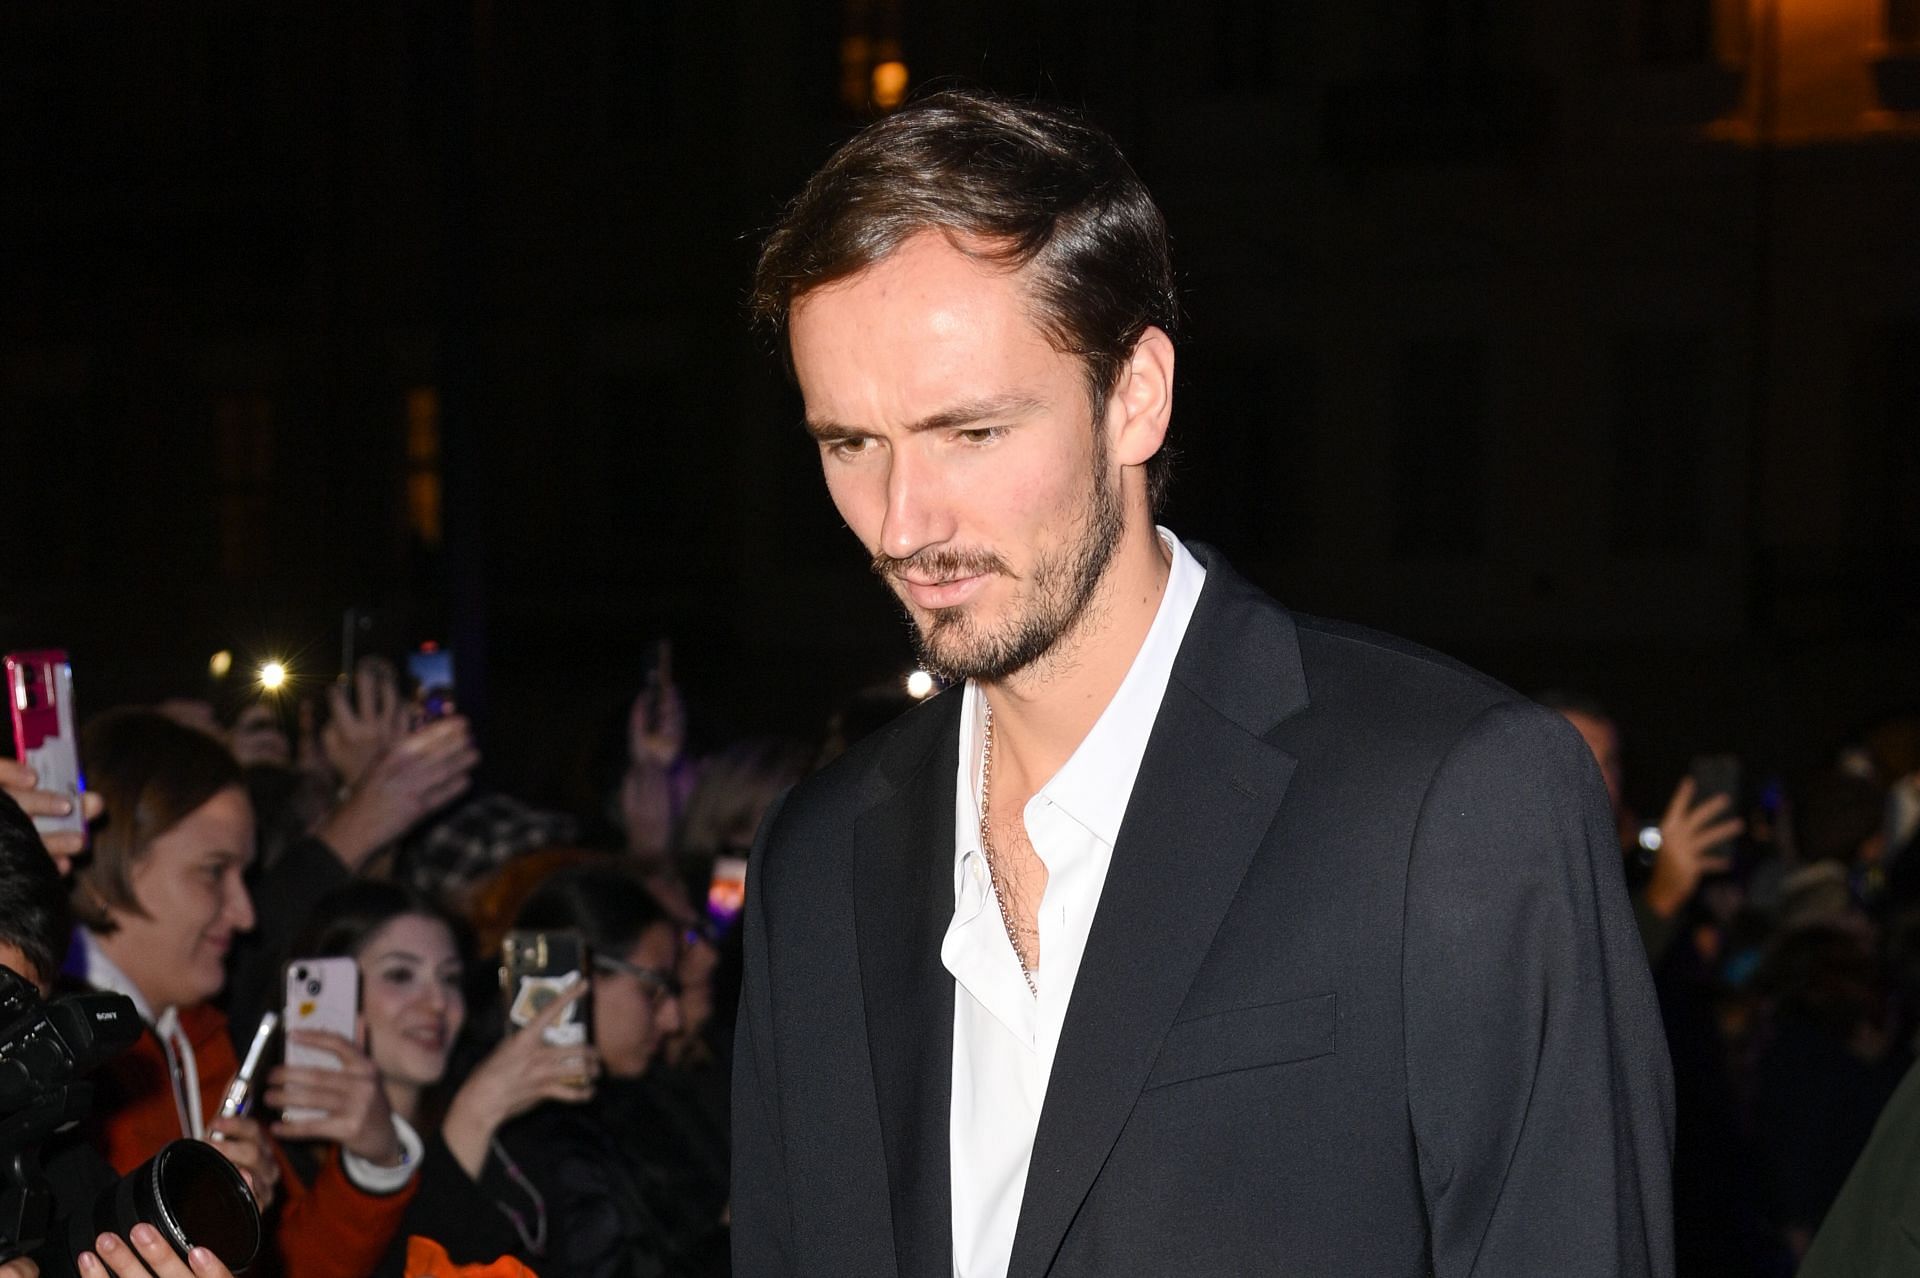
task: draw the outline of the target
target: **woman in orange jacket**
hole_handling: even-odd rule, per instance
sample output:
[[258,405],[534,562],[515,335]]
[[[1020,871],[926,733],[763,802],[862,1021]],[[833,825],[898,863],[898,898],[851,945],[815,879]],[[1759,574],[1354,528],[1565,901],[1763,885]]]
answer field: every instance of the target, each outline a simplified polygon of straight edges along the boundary
[[325,1111],[319,1120],[274,1128],[279,1137],[326,1142],[320,1173],[309,1184],[289,1175],[277,1140],[252,1119],[219,1116],[221,1098],[238,1065],[223,1014],[209,1004],[224,984],[226,954],[235,936],[253,927],[253,909],[242,876],[254,853],[253,816],[238,764],[219,742],[152,712],[122,711],[96,718],[82,736],[89,779],[106,804],[91,859],[75,872],[74,896],[88,983],[130,996],[147,1024],[142,1039],[95,1074],[94,1134],[109,1162],[124,1174],[182,1135],[211,1141],[244,1173],[265,1210],[278,1201],[278,1220],[269,1224],[283,1278],[364,1278],[388,1247],[414,1188],[421,1147],[417,1135],[393,1117],[370,1060],[346,1039],[314,1040],[342,1062],[339,1071],[282,1069],[276,1088],[285,1103]]

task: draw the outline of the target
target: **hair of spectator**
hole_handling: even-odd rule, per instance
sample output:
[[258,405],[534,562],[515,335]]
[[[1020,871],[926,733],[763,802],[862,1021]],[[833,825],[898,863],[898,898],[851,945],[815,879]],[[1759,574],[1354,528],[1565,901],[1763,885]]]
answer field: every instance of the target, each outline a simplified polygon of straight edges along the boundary
[[467,953],[465,930],[456,918],[432,897],[408,885],[381,880],[356,880],[328,892],[316,902],[290,954],[307,957],[357,957],[370,938],[393,920],[405,917],[420,917],[443,923],[454,938],[457,951]]
[[153,841],[222,791],[244,785],[242,769],[226,747],[209,736],[147,709],[109,711],[90,720],[81,733],[81,749],[91,787],[104,801],[104,816],[94,835],[92,855],[74,871],[73,904],[74,914],[91,930],[102,933],[115,929],[108,908],[143,914],[131,886],[132,870]]
[[[1057,349],[1082,359],[1096,421],[1148,326],[1175,333],[1178,309],[1166,222],[1112,137],[1067,111],[972,90],[951,89],[926,96],[871,124],[839,148],[789,205],[762,248],[749,302],[754,318],[777,339],[784,336],[793,305],[808,293],[869,268],[922,232],[939,230],[960,250],[1008,271],[1023,271],[1038,326]],[[1147,464],[1149,502],[1158,509],[1168,481],[1172,456],[1164,446]]]
[[513,926],[527,930],[576,930],[593,951],[617,958],[624,957],[650,927],[673,921],[640,880],[616,865],[590,864],[560,870],[539,887],[522,906]]
[[1541,692],[1534,699],[1541,705],[1562,714],[1578,714],[1591,719],[1608,723],[1615,722],[1611,714],[1597,698],[1580,691],[1556,688]]
[[700,859],[710,871],[712,857],[741,850],[756,834],[760,819],[780,793],[806,775],[813,753],[807,745],[781,737],[769,736],[741,740],[702,761],[699,781],[690,795],[677,832],[676,848],[683,860]]
[[37,971],[17,975],[49,984],[60,968],[68,943],[71,924],[66,886],[31,821],[10,796],[0,792],[0,938],[16,948]]

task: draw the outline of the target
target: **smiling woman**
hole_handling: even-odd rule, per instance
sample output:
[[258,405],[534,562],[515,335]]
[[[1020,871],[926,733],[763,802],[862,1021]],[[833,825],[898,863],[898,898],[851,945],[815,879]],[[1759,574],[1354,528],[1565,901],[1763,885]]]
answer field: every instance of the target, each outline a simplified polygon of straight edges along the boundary
[[282,1198],[274,1239],[285,1278],[346,1278],[366,1275],[385,1248],[414,1185],[406,1144],[418,1141],[392,1118],[367,1058],[342,1041],[337,1087],[315,1128],[330,1141],[312,1184],[289,1180],[282,1191],[286,1157],[273,1137],[251,1118],[218,1116],[221,1097],[238,1066],[224,1016],[210,1004],[225,982],[225,958],[235,936],[252,928],[255,918],[244,875],[254,853],[254,821],[238,764],[219,741],[156,713],[122,710],[93,720],[83,734],[82,751],[93,788],[105,801],[91,859],[76,872],[73,891],[88,982],[131,997],[146,1024],[142,1038],[95,1074],[94,1139],[115,1169],[124,1175],[179,1137],[209,1138],[245,1175],[263,1210]]
[[502,1124],[545,1101],[584,1102],[592,1096],[598,1056],[591,1046],[553,1046],[538,1031],[565,1010],[566,1000],[557,1000],[530,1027],[503,1040],[449,1092],[448,1060],[467,1020],[462,955],[456,924],[430,898],[398,884],[361,880],[322,897],[292,953],[302,958],[349,956],[359,963],[367,1049],[394,1112],[420,1129],[424,1143],[419,1188],[375,1275],[401,1274],[411,1238],[439,1243],[455,1264],[483,1264],[508,1255],[529,1261],[545,1251],[548,1233],[545,1203],[495,1136]]

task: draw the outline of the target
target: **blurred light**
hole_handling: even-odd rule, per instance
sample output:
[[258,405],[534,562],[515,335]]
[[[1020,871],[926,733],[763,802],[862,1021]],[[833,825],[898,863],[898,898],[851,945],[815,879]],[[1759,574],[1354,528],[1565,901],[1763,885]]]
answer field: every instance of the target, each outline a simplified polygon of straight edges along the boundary
[[917,699],[925,699],[936,690],[935,680],[931,674],[924,670],[915,670],[907,678],[905,684],[908,694]]
[[268,661],[261,666],[258,673],[258,683],[263,690],[271,692],[280,690],[286,685],[289,673],[285,665],[277,661]]
[[904,100],[909,82],[909,72],[905,63],[896,59],[876,64],[871,74],[873,102],[882,109],[891,109],[897,106]]
[[223,649],[214,653],[209,661],[209,672],[212,678],[217,680],[226,678],[231,671],[234,663],[232,651]]
[[1663,844],[1663,835],[1659,825],[1649,825],[1644,827],[1638,832],[1637,841],[1640,847],[1651,852],[1658,852]]

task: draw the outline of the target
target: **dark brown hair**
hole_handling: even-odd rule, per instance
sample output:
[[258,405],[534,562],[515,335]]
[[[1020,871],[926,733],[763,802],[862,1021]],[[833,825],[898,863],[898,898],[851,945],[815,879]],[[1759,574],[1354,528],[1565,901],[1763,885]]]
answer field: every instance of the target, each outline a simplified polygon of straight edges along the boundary
[[76,869],[73,878],[73,910],[82,923],[97,933],[115,929],[107,908],[142,913],[131,886],[132,869],[153,841],[225,789],[244,786],[241,767],[221,742],[152,710],[117,710],[97,716],[86,725],[81,735],[81,755],[90,787],[104,799],[104,819],[94,833],[91,856]]
[[[782,339],[794,304],[807,293],[867,269],[920,233],[933,229],[980,243],[959,247],[1006,269],[1024,271],[1037,323],[1055,348],[1083,359],[1096,420],[1146,327],[1175,332],[1177,305],[1165,220],[1111,136],[1062,110],[970,90],[949,90],[924,97],[870,125],[840,147],[793,200],[762,247],[750,299],[755,320]],[[1167,483],[1172,454],[1164,447],[1147,464],[1149,501],[1157,509]]]

